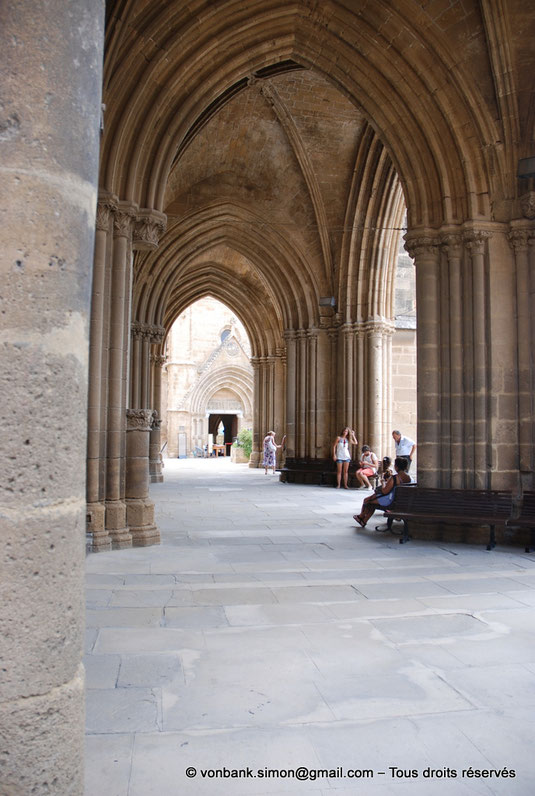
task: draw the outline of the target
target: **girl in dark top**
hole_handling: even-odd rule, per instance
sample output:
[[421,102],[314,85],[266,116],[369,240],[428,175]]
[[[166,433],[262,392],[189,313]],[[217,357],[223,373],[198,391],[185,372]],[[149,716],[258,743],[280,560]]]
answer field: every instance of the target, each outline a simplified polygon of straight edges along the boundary
[[396,485],[411,483],[411,478],[406,472],[408,463],[406,459],[399,457],[395,459],[394,466],[396,473],[389,478],[386,483],[376,489],[376,493],[364,499],[360,515],[354,515],[354,518],[358,524],[364,527],[377,509],[386,507],[392,503],[394,498]]

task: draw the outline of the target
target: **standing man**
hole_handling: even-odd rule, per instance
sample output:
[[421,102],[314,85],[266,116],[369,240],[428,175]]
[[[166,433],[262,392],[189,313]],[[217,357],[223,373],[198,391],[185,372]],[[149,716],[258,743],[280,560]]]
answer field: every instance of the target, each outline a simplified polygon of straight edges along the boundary
[[409,471],[416,447],[416,443],[411,439],[401,435],[400,430],[393,430],[392,435],[395,442],[395,447],[396,457],[407,459],[407,472]]

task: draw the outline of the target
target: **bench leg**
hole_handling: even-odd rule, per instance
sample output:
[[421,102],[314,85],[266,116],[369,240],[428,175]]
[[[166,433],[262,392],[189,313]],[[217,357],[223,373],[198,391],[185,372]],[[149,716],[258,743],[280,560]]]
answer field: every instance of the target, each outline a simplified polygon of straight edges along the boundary
[[402,544],[409,541],[410,539],[409,533],[408,524],[407,520],[403,519],[403,532],[400,538],[399,543]]
[[530,533],[530,540],[529,544],[525,547],[525,552],[530,554],[531,550],[531,549],[535,548],[535,527],[532,527]]
[[495,527],[494,525],[490,525],[489,544],[488,542],[486,550],[491,550],[495,548],[496,543],[495,538]]

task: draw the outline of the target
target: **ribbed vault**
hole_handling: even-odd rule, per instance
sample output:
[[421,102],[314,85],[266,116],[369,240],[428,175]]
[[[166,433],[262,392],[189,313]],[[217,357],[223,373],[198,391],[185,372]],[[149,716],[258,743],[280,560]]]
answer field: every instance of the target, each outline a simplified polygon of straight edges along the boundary
[[[469,3],[462,20],[454,14],[449,18],[412,0],[361,4],[296,2],[289,4],[278,0],[172,3],[162,0],[145,2],[116,2],[109,5],[108,49],[105,89],[114,99],[107,112],[102,161],[102,184],[110,191],[143,207],[163,210],[167,179],[178,150],[201,115],[222,95],[240,91],[247,78],[280,61],[291,60],[326,77],[361,108],[387,148],[404,188],[411,226],[458,222],[490,214],[489,188],[502,197],[511,196],[515,187],[502,162],[501,131],[492,74],[478,40],[484,37],[484,23],[477,3]],[[468,30],[473,34],[470,52],[463,46]]]

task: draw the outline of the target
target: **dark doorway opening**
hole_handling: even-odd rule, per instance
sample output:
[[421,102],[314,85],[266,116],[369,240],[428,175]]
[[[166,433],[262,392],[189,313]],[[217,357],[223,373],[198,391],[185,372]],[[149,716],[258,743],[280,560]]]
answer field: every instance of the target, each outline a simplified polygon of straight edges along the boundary
[[219,426],[222,422],[224,429],[224,443],[226,447],[225,450],[226,455],[230,455],[230,447],[238,432],[238,417],[234,414],[210,414],[209,417],[208,433],[213,434],[214,442],[215,442]]

